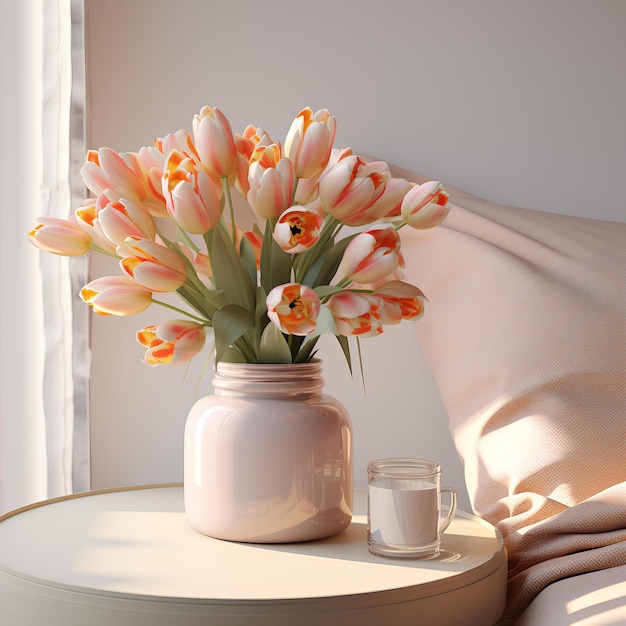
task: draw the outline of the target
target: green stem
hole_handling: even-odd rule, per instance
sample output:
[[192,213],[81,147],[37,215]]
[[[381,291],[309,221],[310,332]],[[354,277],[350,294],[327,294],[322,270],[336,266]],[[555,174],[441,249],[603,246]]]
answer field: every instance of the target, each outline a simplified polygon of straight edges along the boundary
[[122,257],[114,253],[110,252],[91,242],[89,246],[89,249],[95,252],[118,259]]
[[230,190],[230,186],[228,182],[228,177],[222,177],[221,180],[224,193],[229,209],[231,224],[232,241],[236,246],[236,226],[233,203],[232,202],[232,198]]
[[348,287],[352,281],[351,280],[351,279],[346,276],[341,279],[341,280],[337,282],[336,287],[341,288]]
[[244,357],[248,363],[257,363],[258,359],[254,350],[245,339],[244,337],[240,337],[239,339],[234,342],[237,347],[242,353]]
[[175,306],[169,304],[165,302],[153,299],[151,303],[157,304],[164,307],[182,314],[196,321],[204,326],[211,326],[211,324],[206,320],[196,316]]
[[[178,232],[186,245],[196,252],[199,252],[199,249],[195,243],[191,239],[188,234],[180,225],[172,215],[171,218],[176,226]],[[158,235],[169,249],[177,249],[176,243],[170,240],[157,228],[156,231]]]
[[[186,273],[187,279],[186,284],[202,297],[206,298],[208,297],[206,285],[201,281],[193,264],[190,260],[182,251],[177,244],[167,239],[162,233],[158,232],[159,235],[167,247],[178,254],[185,264],[187,269]],[[186,237],[197,253],[199,249],[189,238],[186,232],[179,227],[178,228],[180,233]]]
[[188,233],[177,224],[178,233],[179,233],[187,246],[196,252],[199,252],[199,248],[193,241],[189,236]]

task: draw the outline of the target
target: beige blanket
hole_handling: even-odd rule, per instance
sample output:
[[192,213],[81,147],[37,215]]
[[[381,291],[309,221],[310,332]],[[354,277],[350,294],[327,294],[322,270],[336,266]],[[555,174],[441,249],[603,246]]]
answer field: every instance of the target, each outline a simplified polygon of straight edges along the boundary
[[[424,317],[416,324],[419,341],[437,382],[458,451],[464,463],[467,486],[475,512],[500,528],[509,554],[509,588],[507,609],[500,623],[511,625],[539,592],[553,581],[580,574],[626,564],[626,225],[494,205],[449,188],[453,208],[444,225],[428,231],[402,230],[407,279],[422,288],[429,300]],[[424,180],[398,169],[393,173],[416,181]]]

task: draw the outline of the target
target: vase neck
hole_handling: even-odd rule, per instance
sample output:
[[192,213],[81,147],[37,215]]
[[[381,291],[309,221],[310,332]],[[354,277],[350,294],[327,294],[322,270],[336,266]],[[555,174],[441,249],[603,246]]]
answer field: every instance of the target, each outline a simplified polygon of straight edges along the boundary
[[217,395],[230,396],[241,396],[275,398],[292,399],[306,399],[320,394],[324,385],[324,381],[321,375],[321,363],[318,359],[307,363],[283,364],[249,364],[218,362],[213,380],[213,386]]

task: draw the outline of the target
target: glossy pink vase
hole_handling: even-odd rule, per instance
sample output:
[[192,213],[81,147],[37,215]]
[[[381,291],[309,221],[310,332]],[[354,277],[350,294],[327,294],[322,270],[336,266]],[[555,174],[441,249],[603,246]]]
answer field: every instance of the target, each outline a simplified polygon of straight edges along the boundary
[[276,543],[304,541],[331,536],[345,529],[351,521],[353,493],[352,427],[348,413],[341,403],[324,393],[320,361],[284,365],[219,363],[213,382],[214,393],[199,400],[191,409],[185,429],[184,493],[186,514],[192,527],[203,534],[216,538],[243,542]]

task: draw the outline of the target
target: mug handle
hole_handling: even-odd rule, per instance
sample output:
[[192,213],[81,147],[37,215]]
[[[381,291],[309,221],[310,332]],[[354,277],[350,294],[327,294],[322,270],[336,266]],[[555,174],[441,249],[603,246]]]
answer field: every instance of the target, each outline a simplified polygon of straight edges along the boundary
[[449,493],[451,498],[451,505],[448,513],[444,519],[440,522],[439,529],[439,535],[443,534],[450,524],[456,512],[457,506],[457,493],[454,488],[445,486],[441,488],[440,493]]

